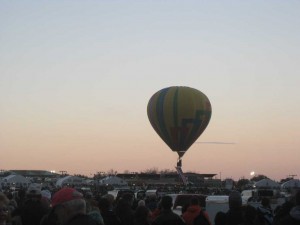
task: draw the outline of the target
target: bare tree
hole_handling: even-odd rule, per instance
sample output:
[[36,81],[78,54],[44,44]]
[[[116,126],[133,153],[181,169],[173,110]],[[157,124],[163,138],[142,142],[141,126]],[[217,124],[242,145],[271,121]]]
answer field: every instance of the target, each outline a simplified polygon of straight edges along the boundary
[[164,169],[160,171],[160,174],[173,174],[176,173],[174,174],[178,173],[174,170],[166,169]]
[[152,168],[150,168],[143,171],[144,173],[153,174],[158,174],[159,172],[158,168],[154,167]]
[[109,170],[105,173],[109,176],[114,176],[118,174],[118,172],[112,169]]

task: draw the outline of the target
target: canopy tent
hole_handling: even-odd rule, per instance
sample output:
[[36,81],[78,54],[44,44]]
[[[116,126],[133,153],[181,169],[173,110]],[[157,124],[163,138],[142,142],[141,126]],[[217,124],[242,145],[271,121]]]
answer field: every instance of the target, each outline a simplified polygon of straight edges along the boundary
[[265,179],[263,179],[259,181],[255,182],[255,184],[254,184],[256,188],[280,188],[280,184],[274,181],[267,178]]
[[104,178],[100,180],[99,179],[99,184],[106,184],[116,186],[126,186],[129,184],[126,181],[121,178],[114,176],[109,176]]
[[300,180],[298,179],[292,179],[288,181],[283,183],[281,186],[281,188],[285,189],[292,188],[300,188]]
[[28,187],[31,183],[31,181],[25,177],[21,175],[10,175],[6,177],[4,177],[1,181],[1,185],[4,186],[9,186],[22,187],[20,186],[24,187]]
[[84,183],[84,179],[76,176],[68,176],[61,178],[57,180],[56,185],[57,187],[70,186],[83,185]]

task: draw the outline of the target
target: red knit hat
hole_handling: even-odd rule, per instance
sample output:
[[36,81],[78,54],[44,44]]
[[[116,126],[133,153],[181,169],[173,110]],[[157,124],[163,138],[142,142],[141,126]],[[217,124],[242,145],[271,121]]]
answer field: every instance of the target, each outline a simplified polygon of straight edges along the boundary
[[83,197],[82,193],[78,192],[77,190],[73,188],[70,188],[66,187],[68,188],[63,188],[54,194],[53,198],[52,199],[52,207],[53,207],[60,204],[73,200],[78,199],[82,199]]

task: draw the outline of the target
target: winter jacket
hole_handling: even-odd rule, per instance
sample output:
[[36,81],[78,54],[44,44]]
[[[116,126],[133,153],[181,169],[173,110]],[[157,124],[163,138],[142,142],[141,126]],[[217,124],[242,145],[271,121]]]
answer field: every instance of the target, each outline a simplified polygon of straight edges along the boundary
[[279,224],[282,225],[300,225],[300,206],[295,206],[297,207],[293,207],[290,212],[289,215],[288,215],[280,220]]
[[87,215],[79,214],[81,215],[77,215],[70,220],[66,225],[99,225],[99,223],[98,223],[93,219],[89,216]]

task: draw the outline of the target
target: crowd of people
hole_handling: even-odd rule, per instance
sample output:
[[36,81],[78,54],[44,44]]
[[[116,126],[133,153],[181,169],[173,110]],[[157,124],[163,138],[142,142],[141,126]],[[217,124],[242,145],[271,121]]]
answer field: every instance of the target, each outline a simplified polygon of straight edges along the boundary
[[136,199],[131,193],[125,193],[117,200],[112,194],[106,194],[99,196],[95,196],[92,192],[83,193],[71,187],[65,187],[52,193],[48,190],[42,190],[37,187],[33,186],[27,189],[23,196],[20,194],[17,198],[9,192],[0,192],[0,225],[289,225],[300,224],[300,190],[288,201],[274,210],[270,207],[270,202],[268,198],[263,198],[259,207],[254,207],[250,205],[242,205],[242,199],[239,191],[231,191],[228,202],[230,209],[226,212],[218,212],[214,218],[210,218],[205,209],[201,207],[197,198],[191,198],[190,202],[182,208],[180,215],[172,210],[173,202],[173,198],[167,195],[157,198]]

